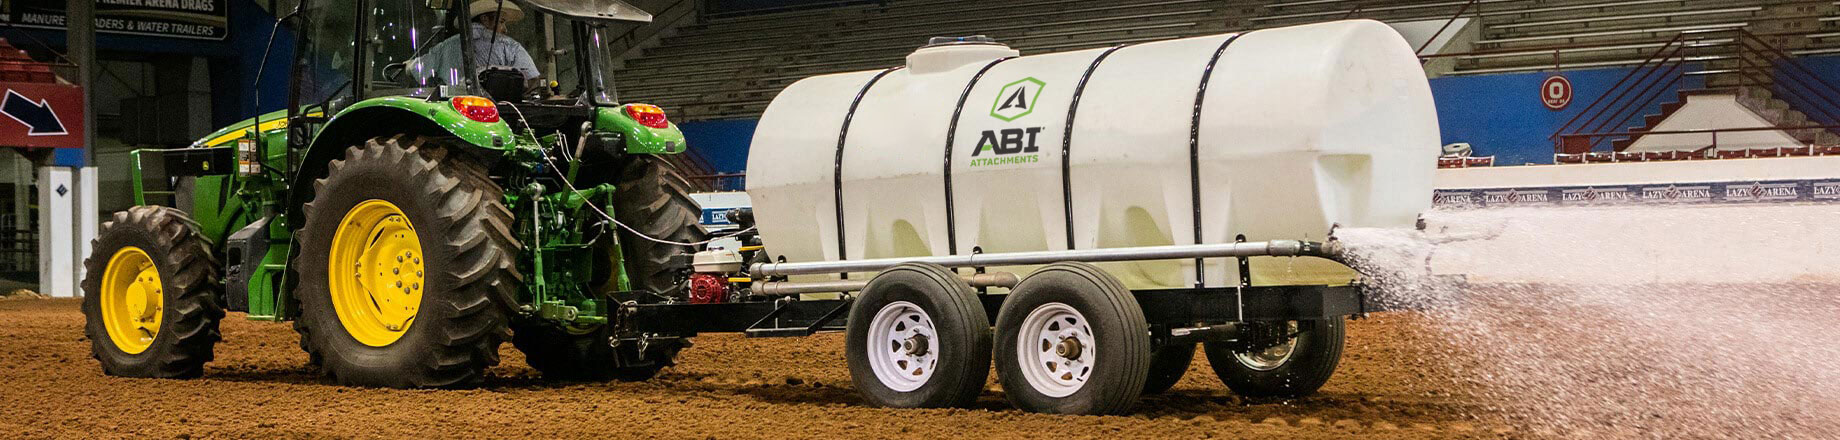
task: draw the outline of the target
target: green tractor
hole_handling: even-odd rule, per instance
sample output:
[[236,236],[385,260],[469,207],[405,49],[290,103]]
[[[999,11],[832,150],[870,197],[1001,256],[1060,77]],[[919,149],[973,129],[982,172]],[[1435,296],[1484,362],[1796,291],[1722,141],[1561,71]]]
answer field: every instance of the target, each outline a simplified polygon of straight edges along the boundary
[[679,301],[683,270],[673,257],[694,251],[707,237],[683,179],[663,156],[685,152],[684,137],[657,106],[617,102],[611,78],[613,23],[649,20],[650,15],[617,0],[297,0],[278,9],[297,35],[285,108],[212,133],[189,148],[135,151],[131,156],[136,205],[103,223],[86,266],[84,309],[92,351],[107,374],[137,377],[196,377],[211,358],[226,311],[244,311],[251,320],[292,321],[313,364],[337,384],[390,387],[447,387],[478,382],[509,339],[546,378],[573,380],[645,380],[670,363],[688,335],[622,330],[617,311],[624,305]]

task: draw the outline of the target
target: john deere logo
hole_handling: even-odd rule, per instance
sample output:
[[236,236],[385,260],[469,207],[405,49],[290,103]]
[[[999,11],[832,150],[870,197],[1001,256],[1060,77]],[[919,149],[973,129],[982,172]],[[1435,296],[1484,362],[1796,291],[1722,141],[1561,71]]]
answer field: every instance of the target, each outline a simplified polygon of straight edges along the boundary
[[1033,77],[1028,77],[1005,85],[999,92],[990,113],[993,117],[1007,122],[1015,120],[1031,113],[1037,103],[1045,83]]

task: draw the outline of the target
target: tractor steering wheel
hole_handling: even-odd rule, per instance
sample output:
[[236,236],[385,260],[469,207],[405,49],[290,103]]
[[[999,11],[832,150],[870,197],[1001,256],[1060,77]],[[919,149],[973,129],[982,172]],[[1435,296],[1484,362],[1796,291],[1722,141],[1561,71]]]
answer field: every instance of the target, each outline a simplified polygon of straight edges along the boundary
[[402,62],[391,63],[384,66],[381,73],[386,80],[394,82],[401,82],[402,78],[402,74],[406,71],[407,60]]

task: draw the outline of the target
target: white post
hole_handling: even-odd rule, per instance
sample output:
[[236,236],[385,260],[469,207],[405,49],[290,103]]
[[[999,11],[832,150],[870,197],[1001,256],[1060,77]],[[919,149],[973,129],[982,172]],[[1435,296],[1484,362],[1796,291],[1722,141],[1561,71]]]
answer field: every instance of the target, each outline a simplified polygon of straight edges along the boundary
[[80,287],[86,275],[86,267],[83,262],[90,256],[92,243],[97,235],[99,223],[99,182],[101,178],[98,168],[94,165],[77,168],[73,205],[74,212],[72,264],[72,286],[76,286],[81,296]]
[[37,173],[37,185],[39,197],[38,228],[40,293],[55,297],[76,297],[79,290],[71,275],[79,269],[73,263],[77,258],[72,215],[74,211],[73,201],[76,190],[73,185],[73,168],[58,166],[39,166]]

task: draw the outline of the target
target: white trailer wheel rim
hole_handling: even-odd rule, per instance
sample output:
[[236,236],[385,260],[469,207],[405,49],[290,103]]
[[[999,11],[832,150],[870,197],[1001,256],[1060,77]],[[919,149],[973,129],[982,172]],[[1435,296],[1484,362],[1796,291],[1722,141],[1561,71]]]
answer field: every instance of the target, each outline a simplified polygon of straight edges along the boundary
[[1066,397],[1082,389],[1094,371],[1093,365],[1096,358],[1096,341],[1088,321],[1075,308],[1056,301],[1038,306],[1022,322],[1017,338],[1018,367],[1026,380],[1033,389],[1048,397]]
[[[1269,371],[1277,369],[1287,363],[1295,352],[1296,342],[1297,337],[1289,337],[1285,342],[1261,351],[1251,352],[1234,352],[1236,360],[1244,366],[1255,371]],[[1289,321],[1287,325],[1287,333],[1294,334],[1299,330],[1295,321]]]
[[938,361],[938,339],[935,324],[925,311],[913,303],[905,301],[896,301],[883,306],[871,321],[867,340],[869,365],[880,383],[896,392],[910,392],[923,386],[935,372]]

